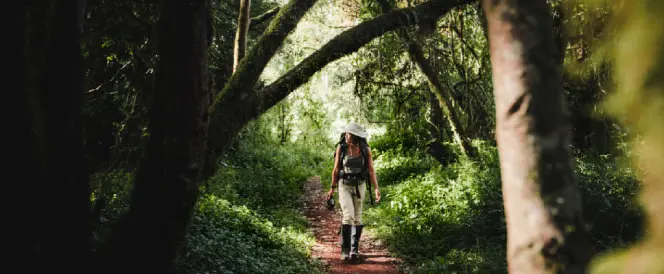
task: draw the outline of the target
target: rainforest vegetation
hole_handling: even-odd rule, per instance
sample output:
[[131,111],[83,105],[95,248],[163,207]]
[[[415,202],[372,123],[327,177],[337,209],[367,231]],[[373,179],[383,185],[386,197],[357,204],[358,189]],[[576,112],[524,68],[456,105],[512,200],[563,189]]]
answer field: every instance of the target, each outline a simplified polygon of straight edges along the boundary
[[9,72],[8,105],[16,103],[17,111],[6,113],[10,171],[14,171],[17,200],[10,203],[13,219],[7,221],[17,259],[9,263],[29,273],[325,273],[325,262],[310,255],[316,239],[302,211],[303,184],[310,178],[319,177],[325,191],[330,187],[334,151],[344,124],[353,121],[366,126],[383,200],[372,205],[366,200],[364,221],[368,231],[386,244],[391,254],[404,260],[399,270],[410,273],[664,273],[664,99],[664,1],[629,0],[187,0],[46,0],[24,1],[9,11],[13,25],[6,40],[10,47]]

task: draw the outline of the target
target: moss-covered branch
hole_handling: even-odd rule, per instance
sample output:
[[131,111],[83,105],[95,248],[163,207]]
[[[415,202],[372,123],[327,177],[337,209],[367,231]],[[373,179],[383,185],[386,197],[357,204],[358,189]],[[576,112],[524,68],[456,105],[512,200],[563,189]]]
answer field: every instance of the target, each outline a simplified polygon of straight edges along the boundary
[[265,22],[270,20],[275,17],[278,12],[280,11],[280,7],[276,7],[262,14],[257,16],[250,19],[250,25],[249,27],[252,31],[255,27],[260,25]]
[[354,52],[378,36],[403,26],[410,26],[424,22],[436,20],[454,7],[473,2],[468,0],[446,1],[438,1],[434,0],[414,7],[397,10],[360,24],[340,34],[304,60],[293,69],[260,92],[260,97],[263,101],[258,105],[258,110],[265,110],[277,103],[292,91],[307,81],[315,73],[331,62],[346,55]]
[[202,180],[211,175],[216,165],[216,159],[222,149],[229,141],[253,116],[247,107],[255,101],[256,92],[254,88],[261,74],[269,61],[281,46],[286,37],[292,32],[306,13],[314,4],[317,0],[292,0],[284,7],[280,9],[276,17],[270,24],[264,33],[241,61],[236,71],[227,82],[224,88],[216,97],[209,110],[210,120],[209,125],[208,142],[209,150],[207,154],[206,165],[202,175]]

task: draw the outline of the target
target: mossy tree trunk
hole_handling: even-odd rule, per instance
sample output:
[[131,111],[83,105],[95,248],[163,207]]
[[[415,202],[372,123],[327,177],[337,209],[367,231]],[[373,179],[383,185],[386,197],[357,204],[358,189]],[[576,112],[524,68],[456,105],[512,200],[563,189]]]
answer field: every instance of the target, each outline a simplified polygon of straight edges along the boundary
[[263,112],[255,112],[250,105],[256,100],[257,94],[255,88],[260,77],[267,64],[281,46],[286,37],[293,31],[298,23],[317,0],[291,0],[287,5],[280,9],[264,33],[243,59],[240,60],[238,67],[232,76],[227,80],[223,89],[216,97],[209,110],[210,114],[210,126],[208,142],[209,149],[206,155],[206,164],[201,179],[205,180],[212,175],[217,165],[217,159],[231,140],[245,124]]
[[210,9],[208,0],[168,1],[164,3],[159,24],[159,43],[158,47],[160,58],[157,68],[153,103],[149,109],[149,135],[143,158],[136,171],[129,211],[116,224],[99,254],[98,273],[170,273],[175,255],[183,240],[198,194],[198,180],[205,151],[208,87],[208,37]]
[[563,96],[560,68],[554,41],[550,8],[545,0],[510,0],[494,1],[484,0],[483,5],[487,20],[496,107],[496,136],[500,158],[502,186],[507,227],[507,257],[509,273],[583,273],[591,256],[591,252],[582,214],[581,199],[577,185],[570,148],[571,128]]

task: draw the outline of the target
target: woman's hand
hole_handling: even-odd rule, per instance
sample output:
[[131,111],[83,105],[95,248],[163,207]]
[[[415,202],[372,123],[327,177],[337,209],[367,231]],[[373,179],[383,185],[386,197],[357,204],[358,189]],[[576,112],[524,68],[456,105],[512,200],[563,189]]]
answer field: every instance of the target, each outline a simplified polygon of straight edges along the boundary
[[334,188],[331,188],[328,193],[326,197],[326,200],[329,200],[334,194]]
[[375,201],[376,203],[380,201],[381,197],[381,194],[378,188],[376,188],[375,191]]

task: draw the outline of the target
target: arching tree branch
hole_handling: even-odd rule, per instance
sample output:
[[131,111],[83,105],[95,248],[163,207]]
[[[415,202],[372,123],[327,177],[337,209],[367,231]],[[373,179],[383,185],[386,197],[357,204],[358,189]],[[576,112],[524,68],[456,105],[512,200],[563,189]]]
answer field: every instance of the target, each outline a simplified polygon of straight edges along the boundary
[[281,46],[286,37],[294,30],[297,24],[305,14],[314,4],[317,0],[291,0],[288,5],[280,9],[276,18],[272,21],[263,35],[240,62],[238,68],[227,82],[224,88],[216,97],[214,103],[210,106],[209,113],[210,117],[208,151],[206,158],[206,165],[202,173],[202,179],[209,177],[212,173],[216,164],[216,160],[222,149],[230,140],[251,118],[246,106],[251,105],[256,95],[254,87],[267,64]]

